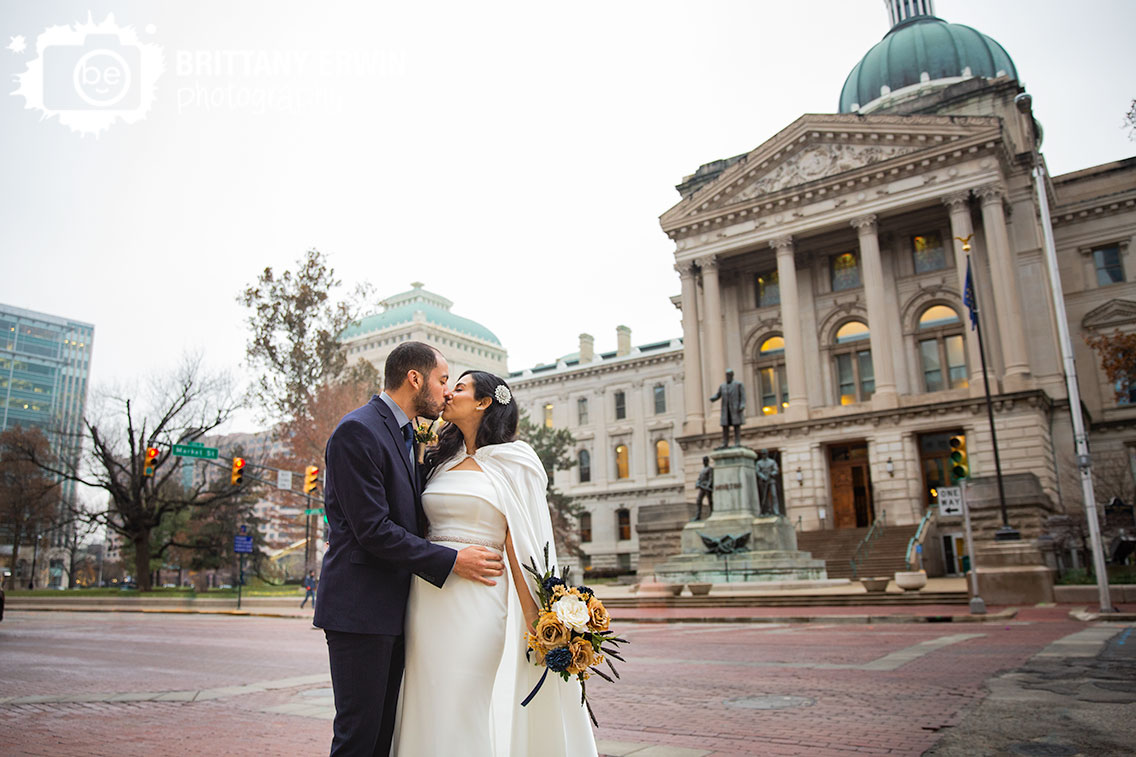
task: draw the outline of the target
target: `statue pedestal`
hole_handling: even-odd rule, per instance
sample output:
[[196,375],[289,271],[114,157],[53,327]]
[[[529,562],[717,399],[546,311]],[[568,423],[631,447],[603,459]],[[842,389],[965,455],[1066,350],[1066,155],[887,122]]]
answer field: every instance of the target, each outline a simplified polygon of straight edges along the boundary
[[[710,455],[714,465],[714,505],[711,517],[686,524],[681,534],[681,552],[655,567],[656,580],[669,583],[724,583],[827,579],[824,562],[798,550],[795,529],[782,515],[759,515],[755,466],[756,456],[750,449],[736,447],[713,451]],[[732,551],[729,546],[740,542],[741,546]],[[711,551],[712,545],[718,545],[720,553]]]

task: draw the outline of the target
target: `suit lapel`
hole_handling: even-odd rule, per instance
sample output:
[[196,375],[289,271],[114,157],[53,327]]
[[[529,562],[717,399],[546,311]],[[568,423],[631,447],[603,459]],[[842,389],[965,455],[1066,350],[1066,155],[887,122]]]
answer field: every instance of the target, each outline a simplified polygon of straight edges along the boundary
[[379,412],[401,458],[414,491],[417,497],[419,490],[417,479],[410,461],[406,453],[405,445],[402,433],[394,418],[393,414],[382,399],[377,398],[373,401]]

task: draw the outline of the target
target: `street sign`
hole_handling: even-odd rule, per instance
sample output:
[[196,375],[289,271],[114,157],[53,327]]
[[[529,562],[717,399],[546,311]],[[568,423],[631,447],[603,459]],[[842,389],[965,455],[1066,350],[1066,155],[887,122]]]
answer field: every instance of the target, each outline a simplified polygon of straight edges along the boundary
[[189,457],[205,459],[218,459],[218,448],[207,447],[197,444],[189,444],[185,445],[175,444],[172,447],[172,454],[175,456]]
[[305,509],[304,514],[307,515],[316,515],[324,513],[324,508],[311,508],[309,509]]
[[938,494],[939,512],[940,516],[959,516],[963,515],[963,503],[961,489],[960,487],[939,487]]
[[291,490],[292,486],[292,477],[293,475],[291,471],[281,470],[277,472],[277,488],[283,490]]
[[234,535],[234,552],[238,554],[249,554],[253,552],[253,537],[250,535]]

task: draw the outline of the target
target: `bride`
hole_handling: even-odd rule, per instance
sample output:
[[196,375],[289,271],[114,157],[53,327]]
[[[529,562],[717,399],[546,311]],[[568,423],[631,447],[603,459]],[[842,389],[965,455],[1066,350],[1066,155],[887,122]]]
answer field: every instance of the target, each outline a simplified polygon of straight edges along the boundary
[[547,476],[540,460],[527,442],[515,440],[519,413],[506,383],[487,372],[468,371],[459,378],[442,418],[449,423],[440,434],[437,447],[426,457],[427,484],[421,499],[430,523],[428,540],[459,549],[472,543],[507,553],[510,570],[494,587],[454,577],[439,588],[416,576],[412,581],[405,624],[406,660],[395,728],[392,757],[470,756],[475,757],[588,757],[598,754],[577,681],[564,682],[551,677],[526,708],[519,704],[539,680],[542,669],[525,660],[524,630],[531,629],[538,613],[533,579],[520,567],[533,559],[542,570],[544,544],[548,544],[551,564],[556,564],[553,534],[545,495]]

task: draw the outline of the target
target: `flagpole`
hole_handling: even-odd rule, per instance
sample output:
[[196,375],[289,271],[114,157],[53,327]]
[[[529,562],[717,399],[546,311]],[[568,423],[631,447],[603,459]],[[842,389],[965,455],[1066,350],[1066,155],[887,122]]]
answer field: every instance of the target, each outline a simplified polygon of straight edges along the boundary
[[972,279],[969,253],[967,259],[967,271],[964,298],[964,302],[970,311],[971,323],[977,334],[985,395],[985,400],[992,441],[997,483],[1002,519],[1002,526],[995,534],[995,541],[1013,541],[1020,540],[1020,533],[1009,525],[1008,515],[992,403],[978,305]]

